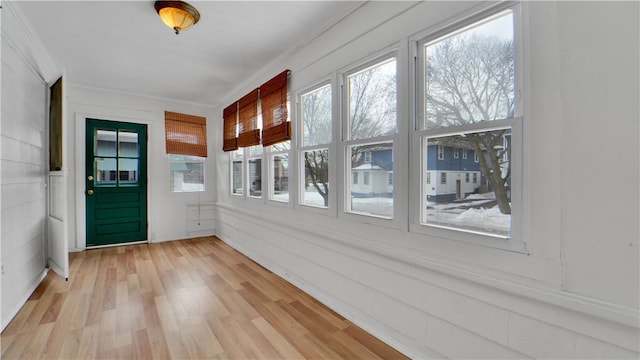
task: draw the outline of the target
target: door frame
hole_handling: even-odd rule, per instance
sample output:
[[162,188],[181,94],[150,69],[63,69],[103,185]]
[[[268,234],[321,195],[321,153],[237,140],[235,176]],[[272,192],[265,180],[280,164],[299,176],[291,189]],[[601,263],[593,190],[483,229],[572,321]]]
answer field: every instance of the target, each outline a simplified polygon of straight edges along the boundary
[[[75,164],[76,168],[75,173],[76,217],[76,236],[75,249],[69,249],[79,251],[87,248],[86,237],[86,203],[85,199],[86,185],[85,176],[86,156],[85,152],[86,132],[86,123],[87,119],[98,119],[107,121],[122,122],[147,125],[147,136],[148,140],[147,149],[147,179],[143,179],[148,182],[146,187],[147,201],[147,221],[148,225],[147,236],[147,240],[141,243],[150,243],[153,239],[153,226],[151,212],[153,200],[151,195],[153,183],[148,181],[149,175],[154,173],[153,162],[149,156],[151,154],[154,143],[152,134],[154,129],[152,121],[146,120],[100,114],[86,113],[76,113],[75,118]],[[123,244],[106,245],[103,247],[120,246],[135,243],[127,243]]]
[[[66,130],[68,126],[66,92],[66,69],[54,75],[47,83],[47,91],[46,152],[46,210],[45,233],[45,255],[47,266],[67,281],[69,277],[69,233],[71,229],[70,222],[71,221],[69,208],[70,202],[68,196],[68,184],[72,175],[68,172],[71,162],[69,156],[67,136],[71,134]],[[52,102],[51,89],[59,80],[62,95],[61,100],[60,118],[61,133],[60,156],[63,164],[59,170],[50,169],[51,143],[50,133],[51,129],[51,106]],[[61,208],[61,215],[56,217],[51,211],[55,201]],[[55,189],[54,179],[60,179],[62,189]],[[59,193],[59,197],[55,200],[55,191]]]

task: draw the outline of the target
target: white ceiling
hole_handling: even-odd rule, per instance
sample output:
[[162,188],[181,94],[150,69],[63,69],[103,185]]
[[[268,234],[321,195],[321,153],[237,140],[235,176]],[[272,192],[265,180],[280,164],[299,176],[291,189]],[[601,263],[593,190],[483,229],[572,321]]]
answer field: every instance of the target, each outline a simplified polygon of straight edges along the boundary
[[68,83],[211,105],[218,104],[225,95],[239,87],[263,68],[306,42],[341,19],[352,10],[361,5],[363,1],[189,1],[201,13],[201,21],[192,28],[177,35],[162,23],[155,11],[153,0],[141,1],[18,1],[14,3],[50,54],[59,69],[65,68]]

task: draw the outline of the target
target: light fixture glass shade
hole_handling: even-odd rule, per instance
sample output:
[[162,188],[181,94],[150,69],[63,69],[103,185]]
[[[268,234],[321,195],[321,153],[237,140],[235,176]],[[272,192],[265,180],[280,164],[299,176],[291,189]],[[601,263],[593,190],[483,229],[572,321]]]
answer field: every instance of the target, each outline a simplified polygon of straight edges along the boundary
[[156,1],[155,7],[158,14],[166,25],[174,30],[177,34],[181,31],[189,29],[199,21],[200,15],[194,7],[181,1]]

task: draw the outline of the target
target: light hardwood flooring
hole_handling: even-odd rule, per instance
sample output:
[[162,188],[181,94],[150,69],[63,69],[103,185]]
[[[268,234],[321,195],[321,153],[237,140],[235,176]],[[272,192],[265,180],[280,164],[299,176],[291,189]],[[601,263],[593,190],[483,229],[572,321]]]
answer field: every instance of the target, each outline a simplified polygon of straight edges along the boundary
[[2,359],[32,359],[39,358],[72,359],[81,358],[172,359],[292,359],[296,358],[323,359],[359,358],[364,359],[405,359],[403,355],[375,338],[282,279],[257,264],[214,237],[210,237],[146,245],[137,245],[91,250],[70,254],[70,280],[66,282],[51,271],[0,336]]

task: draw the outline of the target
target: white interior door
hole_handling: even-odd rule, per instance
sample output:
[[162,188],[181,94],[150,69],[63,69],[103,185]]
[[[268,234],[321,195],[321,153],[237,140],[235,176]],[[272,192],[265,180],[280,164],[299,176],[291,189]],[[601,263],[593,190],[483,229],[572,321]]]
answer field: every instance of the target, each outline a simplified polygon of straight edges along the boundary
[[68,232],[65,220],[66,208],[66,179],[62,171],[58,171],[49,173],[48,182],[49,203],[48,216],[48,231],[47,260],[48,266],[61,276],[68,280],[69,274],[68,247],[67,242],[68,236]]
[[67,175],[63,164],[69,160],[66,159],[63,129],[65,103],[63,94],[64,90],[63,77],[61,77],[50,85],[49,92],[49,165],[49,174],[47,178],[48,205],[47,214],[47,265],[67,281],[69,276],[67,200]]

